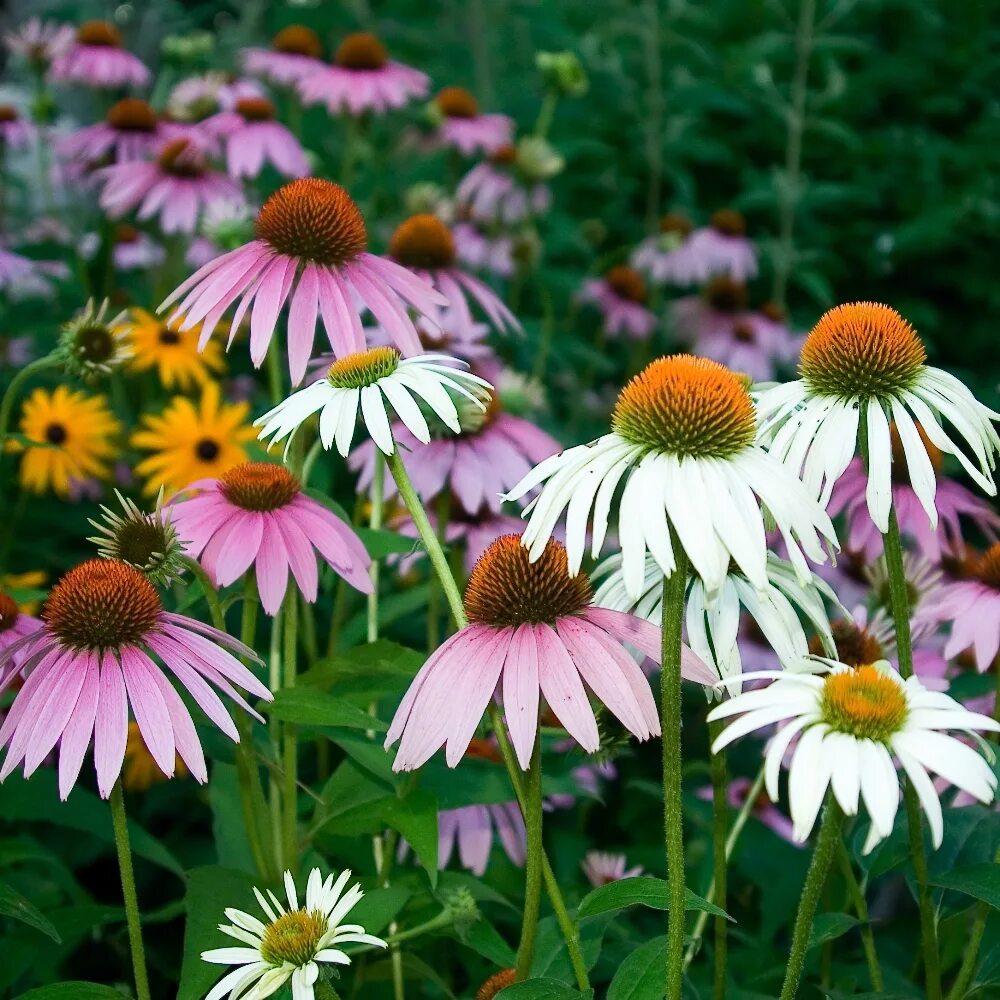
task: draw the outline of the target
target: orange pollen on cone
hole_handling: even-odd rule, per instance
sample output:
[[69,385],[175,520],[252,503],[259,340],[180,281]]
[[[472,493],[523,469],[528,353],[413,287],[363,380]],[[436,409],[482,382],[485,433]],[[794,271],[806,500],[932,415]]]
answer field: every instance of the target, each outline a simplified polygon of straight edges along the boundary
[[462,118],[475,118],[479,112],[478,103],[472,94],[464,88],[452,86],[443,88],[435,97],[435,102],[440,112],[447,117]]
[[19,115],[17,111],[13,106],[5,104],[0,104],[0,123],[5,123],[17,121],[19,119]]
[[497,148],[489,157],[490,162],[495,164],[508,166],[513,164],[516,160],[517,156],[517,147],[511,143],[506,143]]
[[823,719],[832,729],[862,739],[884,741],[904,725],[908,712],[906,698],[899,684],[871,665],[862,665],[857,668],[829,675],[825,680],[821,698]]
[[693,231],[694,225],[690,218],[680,213],[668,213],[662,217],[659,224],[661,234],[676,234],[680,236],[685,237]]
[[120,131],[131,131],[151,133],[155,131],[157,124],[157,117],[155,111],[146,101],[136,98],[125,98],[115,103],[109,110],[106,117],[107,124]]
[[560,618],[579,614],[593,601],[593,593],[588,577],[584,574],[570,577],[565,546],[550,539],[539,559],[532,563],[519,535],[509,534],[500,537],[489,546],[473,568],[464,596],[464,607],[470,622],[500,628],[529,624],[553,624]]
[[196,148],[185,138],[178,138],[167,143],[160,151],[157,160],[161,168],[165,172],[178,177],[191,178],[201,177],[204,173],[204,163]]
[[646,301],[647,292],[645,280],[636,270],[623,265],[612,267],[605,275],[605,282],[618,297],[634,303],[641,304]]
[[[867,630],[858,626],[853,622],[839,619],[831,622],[831,631],[836,649],[836,658],[841,662],[853,667],[874,663],[885,658],[885,652],[880,642]],[[813,637],[809,644],[810,654],[822,656],[826,655],[819,637]]]
[[396,349],[384,346],[380,346],[347,355],[333,362],[327,372],[327,379],[333,387],[341,389],[359,389],[371,385],[392,374],[398,369],[401,354]]
[[319,37],[315,31],[303,25],[291,25],[278,32],[272,39],[272,47],[275,51],[292,55],[300,55],[312,58],[319,58],[322,53],[322,44]]
[[389,245],[389,254],[400,263],[409,268],[432,269],[449,267],[454,264],[456,253],[454,240],[449,227],[434,215],[425,213],[412,216],[399,225],[392,236]]
[[723,209],[715,212],[711,217],[710,225],[717,233],[732,237],[743,237],[746,232],[746,222],[744,216],[739,212],[729,209]]
[[494,974],[487,979],[476,993],[475,1000],[493,1000],[502,990],[516,982],[516,969],[508,968]]
[[0,591],[0,633],[8,630],[15,625],[19,614],[19,609],[17,604],[10,595]]
[[50,593],[42,614],[49,628],[63,644],[78,649],[118,649],[124,646],[140,644],[148,633],[157,627],[162,609],[160,599],[154,587],[139,570],[126,563],[108,559],[95,559],[80,564],[63,576]]
[[384,45],[374,34],[367,32],[349,34],[339,45],[334,56],[335,64],[346,69],[371,71],[383,68],[388,61],[388,53]]
[[283,466],[265,462],[244,462],[220,475],[221,491],[228,501],[246,510],[258,512],[272,511],[289,505],[299,493],[300,484],[297,478]]
[[333,182],[316,178],[302,178],[281,187],[267,199],[257,216],[256,235],[284,255],[335,267],[344,265],[355,259],[367,249],[367,233],[364,220],[356,204],[344,188]]
[[996,590],[1000,590],[1000,543],[996,543],[979,556],[975,563],[975,574],[981,582]]
[[237,101],[235,109],[246,121],[253,122],[274,120],[276,115],[274,105],[271,101],[264,98],[245,98]]
[[88,20],[77,28],[77,42],[83,45],[121,48],[122,42],[121,34],[115,26],[109,22],[100,20]]

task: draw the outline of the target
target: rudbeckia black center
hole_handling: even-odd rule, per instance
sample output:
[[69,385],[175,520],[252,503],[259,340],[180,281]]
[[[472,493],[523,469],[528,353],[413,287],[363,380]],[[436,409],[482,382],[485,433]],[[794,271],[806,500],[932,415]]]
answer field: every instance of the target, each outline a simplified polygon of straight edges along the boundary
[[200,440],[195,447],[195,451],[197,458],[205,462],[213,462],[218,456],[221,450],[219,444],[214,440],[206,438]]

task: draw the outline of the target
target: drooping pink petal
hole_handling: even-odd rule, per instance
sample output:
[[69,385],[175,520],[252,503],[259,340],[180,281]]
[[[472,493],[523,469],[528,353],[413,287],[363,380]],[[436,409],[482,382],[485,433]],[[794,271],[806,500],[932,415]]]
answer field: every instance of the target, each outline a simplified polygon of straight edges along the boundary
[[539,624],[534,627],[539,663],[539,681],[542,692],[550,708],[570,735],[588,752],[596,752],[600,742],[595,717],[579,674],[566,648],[554,630],[549,625]]
[[97,653],[90,652],[86,655],[85,678],[74,711],[61,735],[59,751],[58,778],[60,798],[65,801],[76,782],[93,735],[99,695],[100,677]]
[[102,797],[108,798],[123,766],[127,741],[128,723],[128,704],[125,684],[118,661],[111,651],[101,653],[99,696],[95,726],[94,755],[99,791]]
[[157,685],[151,676],[155,669],[144,653],[132,647],[125,647],[120,650],[120,661],[130,703],[144,743],[160,770],[169,778],[174,774],[176,749],[170,714]]
[[522,624],[517,629],[511,641],[503,671],[503,705],[506,722],[517,757],[523,770],[529,768],[537,732],[539,699],[538,654],[534,632],[530,624]]

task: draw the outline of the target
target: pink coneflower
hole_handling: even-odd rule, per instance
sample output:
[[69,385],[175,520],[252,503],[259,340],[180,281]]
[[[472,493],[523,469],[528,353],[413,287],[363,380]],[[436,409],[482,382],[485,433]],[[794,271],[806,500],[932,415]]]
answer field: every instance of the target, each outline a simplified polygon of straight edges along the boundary
[[660,234],[646,238],[633,252],[630,258],[631,265],[656,285],[664,284],[685,287],[698,283],[704,276],[703,269],[697,257],[691,253],[691,236],[694,226],[689,218],[679,213],[669,213],[660,220]]
[[722,314],[713,322],[708,322],[702,331],[694,331],[693,351],[727,365],[730,369],[749,376],[754,381],[772,380],[779,364],[790,362],[797,356],[800,343],[785,324],[781,312],[775,307],[768,305],[757,311],[743,311],[732,315]]
[[752,242],[746,238],[746,225],[744,217],[740,213],[726,209],[715,212],[711,218],[709,226],[697,229],[690,235],[688,249],[697,273],[697,280],[703,281],[714,275],[724,274],[738,281],[746,281],[756,276],[758,269],[756,251]]
[[[526,770],[537,738],[540,694],[568,733],[588,752],[596,751],[601,741],[584,682],[629,731],[642,741],[660,732],[659,716],[647,679],[624,646],[625,642],[655,660],[660,658],[660,629],[631,615],[594,607],[592,589],[586,575],[569,576],[565,546],[550,540],[537,560],[531,563],[518,535],[507,535],[494,542],[474,568],[463,600],[469,624],[443,643],[420,670],[400,704],[386,738],[386,747],[401,741],[393,770],[408,770],[421,766],[440,747],[447,743],[446,762],[454,767],[462,757],[490,701],[502,686],[503,711],[519,763]],[[712,684],[715,675],[685,647],[682,672],[690,679]]]
[[730,335],[737,319],[747,313],[747,290],[744,283],[723,275],[717,275],[710,279],[700,293],[677,298],[671,304],[671,316],[677,337],[687,345],[694,345],[703,340],[723,339]]
[[49,278],[51,273],[45,262],[37,261],[8,250],[0,243],[0,293],[6,293],[12,298],[18,299],[35,295],[48,297],[53,292]]
[[[257,661],[256,653],[224,633],[187,617],[164,611],[155,588],[136,568],[116,560],[94,559],[71,569],[51,591],[43,613],[44,626],[0,652],[0,671],[12,664],[15,654],[23,655],[21,668],[29,674],[0,729],[0,747],[8,747],[0,778],[6,778],[22,761],[28,777],[59,742],[59,792],[65,800],[76,781],[92,736],[99,793],[107,799],[120,774],[125,755],[130,705],[144,742],[163,774],[173,775],[178,754],[198,781],[208,780],[204,756],[191,716],[163,670],[171,672],[210,719],[235,742],[239,739],[236,728],[212,685],[255,716],[236,687],[268,701],[272,694],[233,654]],[[18,671],[9,670],[3,684],[9,684]]]
[[[559,451],[561,446],[554,438],[527,420],[504,412],[494,396],[485,412],[460,405],[461,434],[441,435],[423,445],[403,424],[393,426],[394,439],[402,450],[406,467],[418,496],[427,502],[449,488],[466,513],[475,515],[484,507],[494,513],[499,513],[501,505],[499,494],[505,492],[535,465]],[[367,439],[350,455],[349,466],[360,473],[358,488],[364,490],[371,484],[374,471],[375,445]],[[386,494],[391,496],[395,485],[386,483]]]
[[[922,427],[916,427],[935,473],[936,487],[933,501],[939,523],[932,525],[925,509],[912,486],[905,455],[896,428],[892,426],[892,501],[901,532],[914,540],[918,551],[929,560],[939,563],[943,557],[960,557],[964,550],[961,519],[966,517],[990,540],[996,540],[1000,524],[1000,515],[986,502],[960,484],[941,476],[942,452],[927,439]],[[866,496],[868,481],[861,459],[855,458],[835,485],[828,510],[832,517],[845,513],[847,526],[846,544],[869,560],[877,558],[883,550],[883,537],[869,514]]]
[[113,105],[102,122],[82,128],[60,138],[57,145],[58,152],[66,159],[89,164],[109,158],[117,163],[143,159],[163,143],[167,133],[160,124],[156,112],[146,101],[136,98],[124,98]]
[[494,150],[487,161],[477,164],[463,177],[456,191],[456,200],[473,218],[490,221],[496,220],[506,224],[517,223],[529,216],[536,216],[546,213],[551,203],[551,191],[544,183],[526,183],[513,172],[517,151],[514,145],[507,143]]
[[250,355],[255,366],[261,366],[283,305],[289,303],[288,334],[290,374],[294,385],[302,381],[312,349],[317,318],[321,316],[331,347],[338,357],[366,350],[366,342],[355,297],[364,303],[406,356],[422,353],[420,341],[405,304],[432,318],[446,300],[416,276],[394,262],[367,252],[367,230],[359,208],[343,188],[327,180],[307,178],[291,182],[270,196],[256,217],[256,239],[207,263],[183,283],[161,304],[161,309],[180,299],[171,319],[182,316],[184,330],[204,321],[202,337],[206,343],[227,308],[238,302],[230,332],[230,341],[249,309],[250,313]]
[[436,135],[442,144],[453,147],[465,155],[470,155],[478,151],[488,154],[511,144],[514,123],[510,117],[500,114],[481,114],[476,99],[464,88],[451,86],[442,89],[435,97],[433,103],[435,113],[442,118]]
[[238,186],[223,174],[209,168],[201,151],[186,139],[178,138],[163,145],[155,160],[120,163],[100,169],[96,175],[104,185],[98,203],[114,219],[136,209],[139,221],[157,218],[160,229],[165,233],[193,233],[206,206],[217,200],[237,198],[240,193]]
[[127,224],[118,224],[114,231],[114,241],[113,258],[115,267],[120,270],[139,270],[155,267],[162,263],[166,255],[164,248],[146,233]]
[[37,17],[33,17],[12,31],[5,33],[3,41],[9,50],[17,53],[37,68],[44,69],[57,57],[67,52],[73,47],[75,40],[75,32],[71,26],[43,20]]
[[31,335],[15,337],[0,337],[0,365],[12,368],[21,368],[32,360],[35,355],[35,348],[34,339]]
[[274,104],[265,98],[245,98],[237,101],[234,110],[221,112],[205,122],[205,128],[222,137],[225,147],[228,172],[232,177],[254,179],[260,174],[267,162],[271,163],[277,171],[287,177],[302,177],[310,171],[303,149],[291,131],[277,120]]
[[589,280],[585,282],[579,294],[580,301],[595,304],[603,315],[604,331],[610,337],[624,336],[636,340],[647,339],[656,325],[656,316],[645,307],[647,295],[646,283],[640,274],[631,268],[620,265],[611,268],[602,278]]
[[21,118],[16,108],[7,104],[0,104],[0,151],[6,150],[13,151],[24,149],[29,145],[34,131],[30,123]]
[[[37,631],[43,625],[42,621],[30,615],[21,612],[16,601],[4,592],[0,590],[0,656],[11,646]],[[10,664],[18,671],[25,657],[24,650],[18,649],[11,654]],[[0,669],[0,677],[4,673]]]
[[138,57],[122,48],[122,36],[114,25],[107,21],[94,20],[83,23],[77,30],[75,44],[54,58],[51,65],[51,77],[58,82],[102,88],[115,88],[131,86],[144,86],[150,81],[150,72]]
[[172,89],[168,98],[167,109],[169,117],[178,124],[199,125],[217,113],[234,109],[239,100],[260,99],[266,96],[257,81],[245,79],[234,79],[221,72],[210,72],[183,80]]
[[241,51],[243,69],[248,73],[262,77],[274,85],[283,86],[294,84],[309,74],[323,68],[321,60],[323,49],[322,43],[316,32],[305,26],[296,24],[284,28],[273,37],[270,49],[250,48]]
[[331,114],[347,113],[357,116],[367,111],[382,113],[390,109],[403,107],[412,100],[426,97],[429,87],[429,76],[417,70],[390,60],[385,46],[375,35],[363,32],[348,35],[337,48],[332,63],[310,72],[298,81],[299,94],[305,105],[324,104]]
[[643,866],[627,867],[626,855],[592,850],[587,852],[580,866],[590,884],[596,888],[624,879],[643,875]]
[[289,569],[303,597],[311,603],[316,601],[318,580],[316,553],[355,588],[369,594],[372,586],[368,571],[371,561],[355,532],[331,511],[302,492],[299,482],[285,467],[265,462],[248,462],[237,466],[216,479],[201,480],[185,490],[185,495],[196,494],[172,504],[172,523],[187,545],[188,554],[199,559],[215,586],[230,586],[256,563],[257,588],[266,614],[276,615],[287,590]]
[[[769,798],[766,791],[762,789],[751,807],[752,815],[782,839],[797,846],[802,846],[794,839],[792,822]],[[754,783],[748,778],[738,777],[730,780],[727,787],[727,800],[730,807],[737,810],[743,808]],[[702,800],[711,801],[713,797],[713,790],[710,785],[700,787],[696,793]]]
[[515,271],[514,253],[514,240],[512,236],[502,233],[490,235],[484,232],[472,222],[459,222],[453,227],[452,232],[457,260],[467,267],[501,277],[511,277]]
[[[487,285],[456,267],[456,247],[451,231],[447,225],[433,214],[418,214],[411,217],[397,227],[389,243],[389,255],[400,264],[422,277],[444,297],[452,313],[451,326],[461,334],[467,334],[474,323],[469,307],[470,300],[477,303],[498,331],[507,332],[521,329],[519,322],[513,314]],[[444,321],[437,317],[438,326]]]
[[457,847],[459,860],[463,867],[479,877],[486,873],[495,833],[510,861],[518,867],[524,867],[526,855],[526,833],[520,808],[515,801],[501,804],[471,805],[442,811],[438,814],[439,868],[446,868]]

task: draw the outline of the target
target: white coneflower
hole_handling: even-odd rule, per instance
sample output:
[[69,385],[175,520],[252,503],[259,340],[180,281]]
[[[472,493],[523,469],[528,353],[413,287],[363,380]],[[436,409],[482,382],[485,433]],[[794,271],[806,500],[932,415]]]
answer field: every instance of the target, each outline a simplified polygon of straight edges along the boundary
[[262,427],[259,437],[276,443],[293,434],[303,422],[315,413],[320,412],[319,431],[324,449],[335,446],[340,454],[346,458],[353,441],[359,408],[368,434],[383,453],[391,456],[395,449],[390,425],[389,408],[418,441],[426,444],[430,439],[430,430],[419,399],[454,433],[460,433],[459,412],[453,396],[463,397],[485,414],[491,388],[488,382],[464,370],[465,363],[447,356],[426,354],[404,360],[394,348],[375,347],[337,359],[330,367],[326,376],[306,388],[296,392],[255,422]]
[[[862,800],[872,822],[864,848],[866,853],[892,832],[900,791],[895,762],[901,765],[916,792],[928,820],[934,845],[941,846],[944,816],[929,770],[982,802],[992,803],[998,780],[987,760],[948,730],[977,738],[977,731],[1000,731],[1000,724],[986,716],[970,711],[946,694],[927,690],[914,675],[905,680],[885,661],[854,667],[826,660],[833,667],[825,674],[762,672],[745,676],[775,681],[766,688],[737,695],[709,713],[710,722],[741,716],[721,733],[711,748],[715,753],[749,733],[778,724],[779,729],[767,748],[765,763],[766,788],[771,801],[777,801],[782,759],[797,736],[789,770],[788,794],[796,841],[805,841],[812,829],[829,786],[843,813],[855,816]],[[992,751],[980,740],[983,750],[992,758]]]
[[225,995],[264,1000],[290,981],[294,1000],[314,1000],[314,988],[322,964],[350,965],[350,957],[337,946],[352,943],[388,947],[384,940],[366,933],[361,925],[342,923],[343,919],[364,895],[358,884],[344,891],[352,873],[345,869],[335,881],[332,873],[324,880],[316,867],[308,877],[304,905],[300,907],[294,881],[289,871],[284,873],[288,909],[269,890],[266,897],[254,887],[254,893],[268,922],[231,907],[224,911],[231,924],[218,926],[223,933],[243,943],[246,947],[226,947],[203,952],[201,958],[210,963],[238,966],[213,987],[205,1000],[221,1000]]
[[[873,521],[883,534],[887,533],[893,497],[892,424],[897,431],[909,480],[932,525],[937,523],[935,470],[920,432],[940,451],[955,455],[971,478],[990,495],[997,494],[993,476],[1000,439],[992,424],[1000,415],[976,400],[967,387],[951,374],[926,364],[925,348],[911,325],[897,311],[883,304],[861,302],[836,307],[823,315],[805,341],[799,365],[801,379],[760,392],[757,402],[762,438],[770,453],[797,473],[825,507],[829,503],[833,487],[849,466],[861,439],[867,439],[868,462],[867,505]],[[954,430],[946,432],[941,421],[947,421]]]

